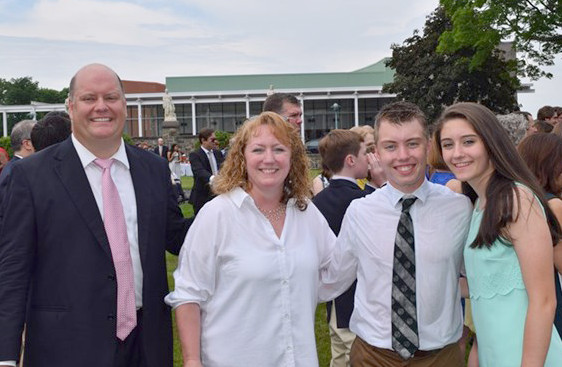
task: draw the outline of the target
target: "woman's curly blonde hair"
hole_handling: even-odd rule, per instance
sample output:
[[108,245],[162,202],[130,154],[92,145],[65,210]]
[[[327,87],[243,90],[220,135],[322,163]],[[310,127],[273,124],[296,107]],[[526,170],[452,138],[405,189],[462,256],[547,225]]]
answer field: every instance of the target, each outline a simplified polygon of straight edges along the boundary
[[237,187],[241,187],[248,192],[251,188],[251,184],[248,179],[244,153],[249,140],[256,135],[257,128],[263,125],[269,126],[273,134],[281,143],[289,148],[291,153],[289,173],[285,181],[281,202],[286,203],[291,198],[295,198],[297,207],[302,211],[306,210],[308,199],[311,195],[311,184],[309,174],[309,161],[303,144],[297,130],[294,126],[287,122],[279,115],[273,112],[265,112],[246,121],[234,135],[232,144],[225,161],[213,183],[212,188],[215,194],[222,194],[228,192]]

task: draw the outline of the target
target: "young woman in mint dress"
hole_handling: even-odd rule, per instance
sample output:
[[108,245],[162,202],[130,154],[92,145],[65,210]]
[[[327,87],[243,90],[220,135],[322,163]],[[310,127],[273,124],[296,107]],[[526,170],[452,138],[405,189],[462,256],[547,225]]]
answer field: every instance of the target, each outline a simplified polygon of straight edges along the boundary
[[561,237],[560,226],[547,203],[542,190],[536,179],[519,156],[507,133],[490,110],[476,103],[458,103],[447,108],[441,117],[436,135],[444,160],[458,179],[467,182],[478,195],[464,253],[465,263],[474,320],[479,346],[478,351],[480,366],[498,367],[507,366],[562,366],[562,342],[553,325],[556,302],[553,272],[553,247]]

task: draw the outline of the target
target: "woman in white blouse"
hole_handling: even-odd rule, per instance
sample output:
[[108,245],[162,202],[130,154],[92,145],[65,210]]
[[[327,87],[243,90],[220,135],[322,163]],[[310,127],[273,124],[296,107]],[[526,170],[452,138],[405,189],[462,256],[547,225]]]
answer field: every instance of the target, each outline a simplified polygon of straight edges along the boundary
[[305,149],[296,130],[275,113],[265,112],[244,124],[237,133],[228,156],[213,184],[213,190],[219,195],[203,207],[189,231],[180,254],[178,269],[174,272],[175,290],[166,297],[166,302],[174,308],[185,366],[318,366],[314,332],[314,316],[317,302],[321,268],[326,269],[335,238],[323,216],[309,201],[310,183]]

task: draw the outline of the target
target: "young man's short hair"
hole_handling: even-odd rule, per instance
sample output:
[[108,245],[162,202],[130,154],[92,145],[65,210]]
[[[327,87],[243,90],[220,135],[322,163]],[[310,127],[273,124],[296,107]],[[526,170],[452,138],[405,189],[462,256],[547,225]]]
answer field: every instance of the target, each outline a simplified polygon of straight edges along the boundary
[[540,108],[537,113],[537,120],[541,120],[545,121],[552,118],[556,116],[556,111],[554,107],[546,105]]
[[375,118],[375,123],[374,127],[375,131],[375,137],[378,141],[379,130],[381,121],[385,120],[393,124],[399,125],[417,119],[422,126],[426,137],[429,138],[429,134],[425,115],[421,109],[416,105],[412,103],[404,101],[397,101],[399,102],[394,102],[384,105]]
[[339,129],[335,129],[330,132],[319,141],[319,151],[322,158],[322,164],[328,168],[333,173],[337,173],[343,170],[345,158],[350,154],[357,156],[359,153],[363,139],[361,135],[354,131]]
[[211,137],[214,132],[214,129],[208,128],[204,128],[200,130],[198,136],[199,142],[201,143],[204,141],[202,140],[206,140],[210,137]]

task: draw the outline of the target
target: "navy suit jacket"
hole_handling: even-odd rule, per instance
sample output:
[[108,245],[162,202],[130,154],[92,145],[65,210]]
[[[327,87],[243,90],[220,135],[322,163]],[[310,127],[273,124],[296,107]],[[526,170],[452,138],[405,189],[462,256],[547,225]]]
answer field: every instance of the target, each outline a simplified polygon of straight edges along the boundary
[[[26,323],[25,367],[44,366],[113,366],[117,343],[116,332],[117,284],[112,257],[103,222],[89,183],[74,146],[70,138],[63,142],[50,147],[15,164],[7,180],[7,189],[0,211],[4,216],[0,231],[0,360],[17,360],[19,356],[22,330]],[[143,272],[143,304],[142,349],[149,367],[172,366],[172,337],[170,309],[163,300],[168,291],[165,250],[178,253],[189,225],[180,213],[172,187],[167,163],[151,153],[126,145],[137,205],[139,250]]]
[[13,156],[0,173],[0,184],[1,184],[10,172],[14,163],[20,160],[21,160],[21,158],[16,156]]
[[169,148],[165,145],[162,146],[162,155],[159,154],[159,146],[157,145],[155,149],[154,147],[154,153],[163,158],[167,160],[167,155]]
[[[344,215],[348,207],[353,200],[364,197],[375,190],[371,189],[363,190],[356,184],[344,179],[332,179],[329,186],[317,194],[312,200],[317,207],[326,219],[330,227],[336,236],[339,234]],[[356,280],[348,290],[334,300],[336,306],[337,328],[348,328],[350,319],[354,306],[354,298],[356,286]],[[327,316],[329,321],[331,313],[332,302],[327,302]]]
[[[209,183],[210,178],[212,175],[212,169],[207,154],[200,148],[195,151],[190,153],[189,158],[194,178],[194,182],[189,201],[193,206],[195,215],[202,208],[205,203],[211,200],[214,196],[211,191]],[[213,151],[217,164],[218,169],[222,165],[224,158],[221,152],[217,150],[213,150]]]

